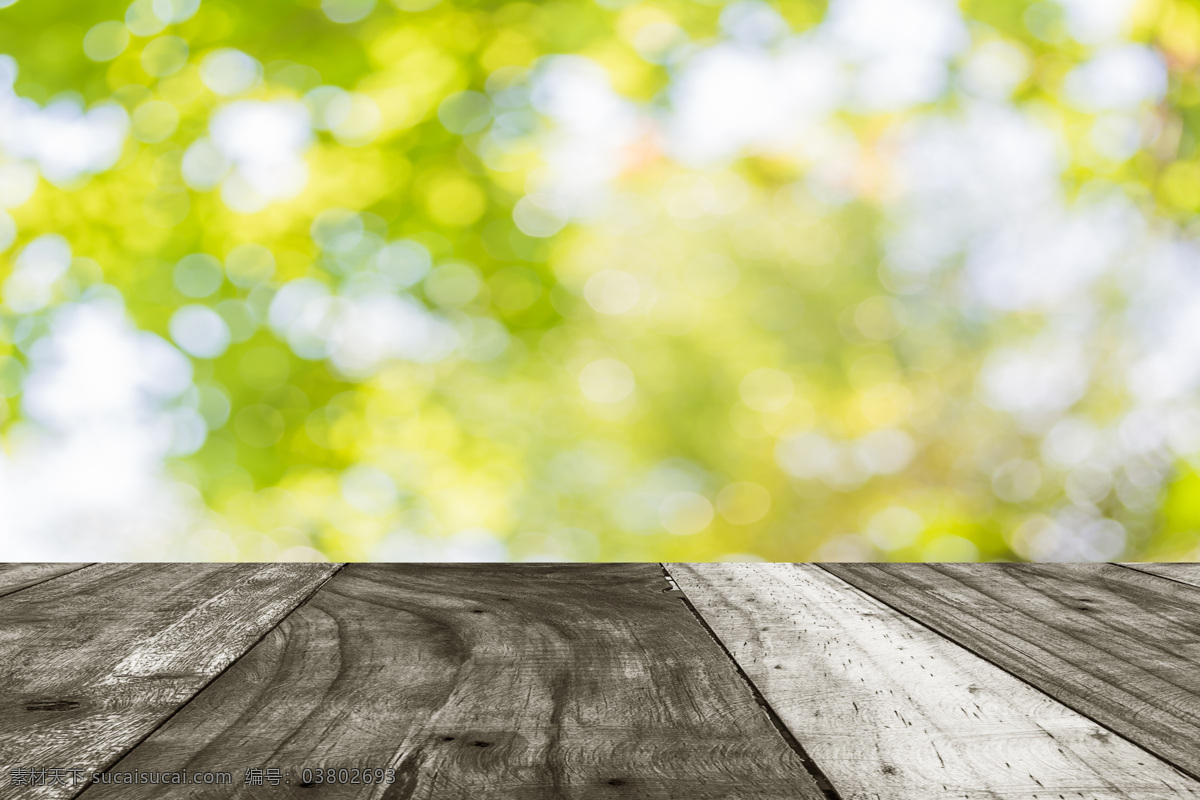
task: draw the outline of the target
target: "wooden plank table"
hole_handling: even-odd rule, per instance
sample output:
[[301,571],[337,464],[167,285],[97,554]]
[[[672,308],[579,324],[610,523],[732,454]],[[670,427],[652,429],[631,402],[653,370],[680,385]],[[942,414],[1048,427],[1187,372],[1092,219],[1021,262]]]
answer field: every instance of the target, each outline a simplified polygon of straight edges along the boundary
[[9,798],[352,798],[356,800],[720,799],[809,800],[1017,800],[1200,799],[1200,574],[1195,565],[729,564],[0,564],[0,799]]

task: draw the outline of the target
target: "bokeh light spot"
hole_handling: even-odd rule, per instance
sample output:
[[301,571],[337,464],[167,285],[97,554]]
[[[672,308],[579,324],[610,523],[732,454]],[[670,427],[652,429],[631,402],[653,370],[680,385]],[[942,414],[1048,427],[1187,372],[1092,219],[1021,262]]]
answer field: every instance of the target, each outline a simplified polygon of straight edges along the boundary
[[743,402],[752,409],[763,412],[772,412],[781,410],[790,402],[794,393],[794,384],[790,376],[780,370],[771,368],[761,368],[748,373],[740,383],[739,390]]
[[374,265],[375,269],[389,284],[398,289],[404,289],[421,281],[428,273],[432,267],[432,259],[427,249],[419,243],[402,240],[390,243],[381,249],[375,258]]
[[225,261],[225,270],[230,282],[237,286],[246,288],[255,286],[267,280],[274,274],[276,267],[275,257],[270,249],[258,244],[246,243],[234,247],[227,255]]
[[209,254],[196,253],[183,257],[176,265],[172,274],[176,288],[187,297],[196,298],[206,297],[216,292],[225,279],[220,261]]
[[634,391],[636,384],[633,372],[624,362],[610,357],[591,362],[584,367],[579,376],[579,385],[585,397],[594,402],[604,404],[618,403],[630,396]]
[[602,270],[589,278],[584,288],[584,295],[589,305],[600,313],[611,315],[620,315],[632,310],[637,304],[640,297],[640,287],[637,278],[629,273],[615,270]]
[[741,481],[726,485],[717,496],[717,507],[721,516],[729,522],[736,525],[748,525],[757,522],[765,516],[771,508],[772,500],[770,492],[758,483]]
[[447,262],[433,269],[424,280],[424,286],[427,296],[438,305],[448,307],[457,307],[465,305],[476,297],[482,284],[477,272],[471,265],[460,262]]
[[117,21],[105,21],[97,24],[90,28],[83,38],[83,47],[85,55],[93,61],[102,62],[110,61],[118,57],[128,46],[130,39],[129,30],[124,23]]
[[346,24],[357,22],[363,20],[374,10],[376,0],[321,0],[321,7],[326,16],[335,23]]
[[692,492],[676,492],[665,498],[659,506],[658,511],[659,520],[668,533],[680,536],[689,536],[702,532],[712,523],[714,516],[712,504],[702,495]]
[[478,132],[486,128],[491,121],[491,104],[486,95],[471,91],[455,93],[442,101],[438,108],[438,117],[447,130],[456,134],[465,135]]
[[135,138],[146,143],[154,143],[162,141],[170,137],[175,131],[179,122],[179,114],[175,107],[166,102],[157,100],[144,103],[135,110],[132,119],[132,132]]
[[159,17],[155,10],[155,0],[135,0],[127,9],[125,16],[125,23],[131,33],[139,37],[147,37],[155,35],[162,31],[166,26],[166,22]]
[[186,40],[177,36],[164,36],[155,39],[148,43],[143,50],[140,57],[143,68],[149,75],[160,78],[171,75],[179,71],[187,62],[189,50]]
[[565,204],[551,195],[532,195],[522,198],[513,209],[513,220],[521,231],[529,236],[541,238],[550,237],[562,230],[569,219]]
[[169,326],[172,339],[182,349],[189,354],[201,358],[211,359],[220,356],[230,345],[230,336],[228,326],[217,312],[205,306],[197,305],[183,306],[172,315]]
[[218,95],[231,96],[243,93],[256,85],[261,77],[261,67],[257,61],[242,51],[232,48],[220,48],[208,54],[201,63],[200,70],[201,79],[208,88]]

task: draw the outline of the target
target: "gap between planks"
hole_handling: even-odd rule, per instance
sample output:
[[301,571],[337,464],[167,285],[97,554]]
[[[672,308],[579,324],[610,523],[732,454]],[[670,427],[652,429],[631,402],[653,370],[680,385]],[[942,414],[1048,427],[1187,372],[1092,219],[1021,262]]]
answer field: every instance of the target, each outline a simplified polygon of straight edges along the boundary
[[670,573],[666,563],[660,563],[663,574],[670,587],[669,593],[677,596],[727,659],[751,693],[755,701],[762,709],[780,736],[796,754],[819,788],[828,800],[842,800],[832,783],[816,763],[766,699],[756,684],[729,650],[724,642],[711,627],[678,584]]
[[[196,690],[188,699],[181,703],[168,715],[136,741],[114,756],[99,772],[104,773],[113,767],[193,702],[198,697],[214,682],[238,663],[275,629],[309,601],[329,580],[340,572],[347,564],[338,562],[328,576],[315,585],[309,592],[301,597],[298,602],[273,625],[264,630],[261,635],[246,647],[243,652]],[[73,799],[79,797],[95,784],[85,783],[78,791],[69,796]]]
[[[92,563],[83,563],[65,571],[55,572],[36,579],[10,586],[0,586],[0,597],[7,597],[23,591],[66,576],[71,575],[89,567],[96,566]],[[30,562],[24,566],[35,567],[49,565],[36,562]],[[14,564],[5,564],[0,566],[9,567]]]
[[[1162,579],[1191,587],[1200,587],[1200,564],[1192,562],[1108,562],[1112,565],[1150,576]],[[1186,572],[1180,573],[1180,577],[1171,574],[1173,567],[1192,568],[1198,572],[1194,575],[1187,575]]]

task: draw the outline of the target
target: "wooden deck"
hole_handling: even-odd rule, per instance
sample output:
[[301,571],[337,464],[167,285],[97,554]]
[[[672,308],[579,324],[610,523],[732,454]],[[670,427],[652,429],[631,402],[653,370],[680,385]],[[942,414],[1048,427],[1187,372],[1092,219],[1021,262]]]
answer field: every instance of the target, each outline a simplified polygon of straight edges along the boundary
[[0,573],[0,798],[339,798],[362,800],[599,800],[603,798],[805,800],[1076,800],[1200,798],[1200,565],[422,564],[8,564]]

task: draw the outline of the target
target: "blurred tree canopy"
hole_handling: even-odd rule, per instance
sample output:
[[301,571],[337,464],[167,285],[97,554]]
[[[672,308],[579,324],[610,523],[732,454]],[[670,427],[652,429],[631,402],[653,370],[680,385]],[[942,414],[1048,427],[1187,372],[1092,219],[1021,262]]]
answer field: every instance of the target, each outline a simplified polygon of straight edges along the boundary
[[1197,558],[1200,523],[1200,227],[1200,3],[1189,0],[897,0],[452,2],[448,0],[136,0],[132,3],[0,0],[0,541],[6,558],[901,560]]

